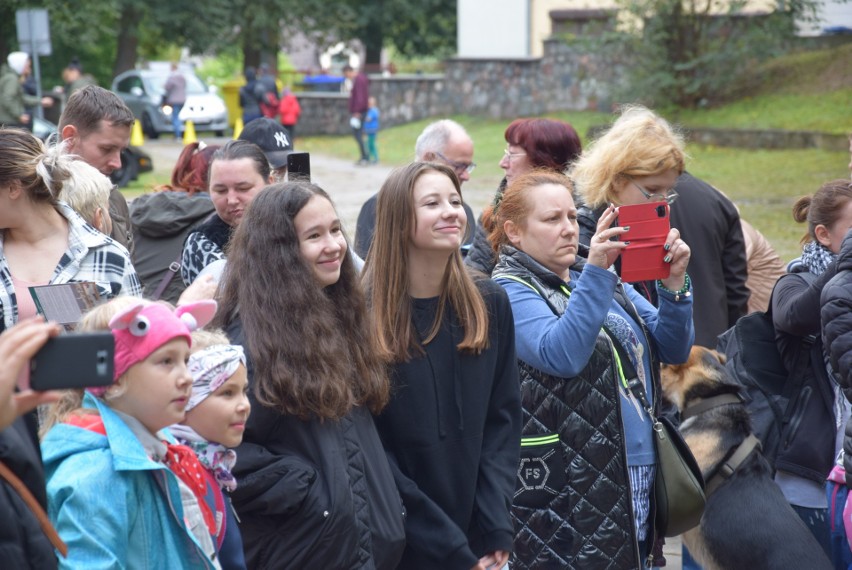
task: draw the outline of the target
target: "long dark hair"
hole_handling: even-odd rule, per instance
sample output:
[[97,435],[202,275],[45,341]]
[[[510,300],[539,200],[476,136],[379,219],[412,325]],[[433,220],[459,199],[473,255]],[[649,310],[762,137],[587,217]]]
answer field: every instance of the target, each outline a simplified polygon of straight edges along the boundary
[[374,412],[380,411],[388,401],[389,386],[384,365],[379,359],[370,332],[365,301],[349,250],[343,260],[339,281],[322,289],[308,264],[302,259],[294,218],[310,200],[316,197],[332,201],[320,187],[306,182],[289,182],[269,186],[257,194],[235,232],[228,249],[228,264],[221,289],[216,323],[223,328],[238,316],[245,332],[248,352],[254,364],[253,386],[259,402],[281,412],[305,419],[312,417],[335,419],[346,415],[354,405],[366,405]]
[[[448,177],[461,197],[460,184],[452,169],[442,164],[423,162],[416,162],[395,170],[387,178],[378,195],[375,233],[363,272],[363,281],[369,297],[373,320],[374,334],[381,357],[388,362],[405,362],[424,353],[421,342],[411,319],[410,285],[408,272],[410,239],[415,225],[413,194],[415,184],[422,174],[435,172]],[[457,347],[459,351],[470,354],[478,354],[488,348],[488,312],[484,301],[474,281],[464,268],[459,250],[448,257],[438,307],[432,328],[423,344],[430,342],[439,332],[445,311],[452,307],[465,333]]]

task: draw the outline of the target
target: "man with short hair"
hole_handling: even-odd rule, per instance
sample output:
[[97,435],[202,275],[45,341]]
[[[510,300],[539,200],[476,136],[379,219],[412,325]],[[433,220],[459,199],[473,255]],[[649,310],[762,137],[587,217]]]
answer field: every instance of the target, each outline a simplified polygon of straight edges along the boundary
[[[429,124],[418,137],[415,144],[415,161],[436,162],[447,166],[454,170],[462,185],[468,180],[476,165],[473,161],[474,149],[472,139],[460,124],[450,119],[444,119]],[[354,248],[360,257],[365,257],[372,241],[375,224],[377,195],[373,195],[362,206],[357,221]],[[463,255],[470,248],[474,235],[473,226],[476,220],[471,209],[467,203],[463,203],[467,218],[468,234],[462,247]]]
[[75,56],[64,69],[62,73],[63,82],[65,82],[64,93],[66,100],[72,96],[74,92],[88,85],[95,85],[96,83],[91,75],[83,74],[82,64]]
[[[110,176],[113,171],[121,167],[121,153],[129,144],[131,128],[135,119],[133,114],[123,101],[114,93],[94,85],[89,85],[75,92],[68,100],[59,121],[59,132],[61,139],[67,143],[69,153],[75,154],[105,175]],[[112,220],[112,230],[109,236],[130,250],[132,247],[132,235],[130,230],[128,206],[126,200],[116,186],[110,192],[109,205],[109,213]]]
[[364,133],[363,124],[364,116],[368,110],[369,88],[369,81],[367,77],[364,73],[357,72],[352,66],[346,65],[343,69],[344,75],[351,83],[351,87],[349,101],[350,125],[355,139],[359,146],[360,158],[356,164],[364,166],[369,164],[369,158],[364,141]]

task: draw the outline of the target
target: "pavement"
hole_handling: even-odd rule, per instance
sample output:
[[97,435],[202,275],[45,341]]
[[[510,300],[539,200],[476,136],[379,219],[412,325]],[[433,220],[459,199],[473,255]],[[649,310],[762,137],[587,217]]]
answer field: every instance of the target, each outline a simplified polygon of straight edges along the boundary
[[[341,219],[348,234],[353,237],[358,213],[363,202],[379,190],[393,167],[381,164],[365,166],[358,166],[352,161],[324,155],[311,154],[312,181],[327,191],[334,201]],[[164,138],[156,140],[147,140],[142,148],[151,155],[156,172],[170,173],[183,147],[182,143]],[[470,181],[463,186],[464,199],[471,205],[477,217],[482,208],[490,202],[499,181],[484,179],[477,180],[475,171]],[[682,570],[681,542],[680,537],[667,539],[664,552],[667,560],[666,570]],[[208,144],[225,144],[229,138],[204,138]],[[353,158],[356,154],[353,140]]]

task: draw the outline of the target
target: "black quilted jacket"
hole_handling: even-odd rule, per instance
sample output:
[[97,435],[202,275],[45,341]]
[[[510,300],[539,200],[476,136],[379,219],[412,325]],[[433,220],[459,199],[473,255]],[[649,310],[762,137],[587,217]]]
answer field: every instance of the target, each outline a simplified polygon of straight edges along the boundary
[[[514,570],[527,569],[600,568],[624,569],[641,567],[634,525],[617,378],[610,341],[602,332],[598,337],[593,355],[579,376],[569,379],[554,377],[519,361],[523,412],[522,450],[518,476],[518,486],[512,511],[516,534],[511,565]],[[559,289],[560,279],[523,253],[507,247],[494,270],[493,277],[511,275],[533,285],[545,298],[556,313],[563,314],[569,301]],[[581,270],[581,260],[573,269]],[[545,438],[536,445],[534,438]]]

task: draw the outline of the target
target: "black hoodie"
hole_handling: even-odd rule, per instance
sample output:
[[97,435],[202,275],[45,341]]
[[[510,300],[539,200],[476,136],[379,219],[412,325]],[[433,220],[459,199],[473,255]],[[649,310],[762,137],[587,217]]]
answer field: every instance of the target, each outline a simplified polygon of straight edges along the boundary
[[[408,570],[426,569],[469,570],[481,556],[498,550],[511,551],[514,531],[509,517],[519,459],[521,425],[520,386],[515,351],[513,315],[505,291],[487,278],[477,283],[489,312],[489,347],[477,356],[462,354],[454,348],[464,334],[454,315],[448,310],[439,334],[423,348],[426,354],[395,366],[392,371],[392,400],[376,419],[378,430],[388,453],[400,493],[407,510],[406,531],[407,546],[399,567]],[[413,299],[413,320],[419,331],[429,333],[439,299]]]

